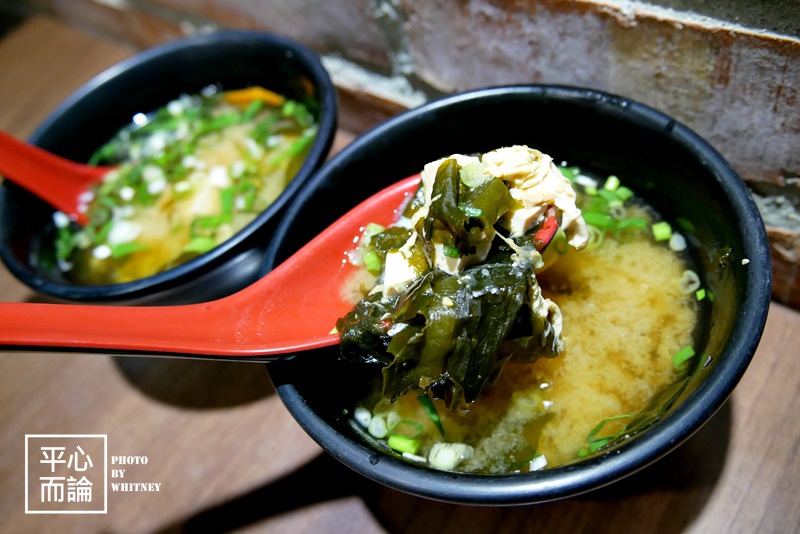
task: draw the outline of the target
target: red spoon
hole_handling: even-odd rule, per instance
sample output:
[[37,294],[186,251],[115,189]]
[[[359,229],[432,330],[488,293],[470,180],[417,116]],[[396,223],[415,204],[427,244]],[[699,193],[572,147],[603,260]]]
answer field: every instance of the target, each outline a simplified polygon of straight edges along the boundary
[[406,196],[413,193],[419,182],[418,175],[396,183],[364,201],[342,217],[266,276],[240,292],[209,303],[160,307],[139,307],[25,303],[0,303],[0,345],[40,349],[61,348],[139,353],[178,354],[215,358],[224,357],[252,361],[269,361],[278,355],[338,344],[339,337],[332,331],[338,318],[344,316],[353,306],[341,297],[343,285],[359,269],[347,261],[345,254],[354,248],[354,240],[370,221],[387,226],[397,218],[397,211]]
[[110,169],[106,167],[98,167],[81,164],[65,159],[32,145],[19,140],[0,130],[0,175],[36,195],[81,224],[86,224],[86,216],[79,209],[80,202],[79,197],[90,189],[92,185],[100,181]]

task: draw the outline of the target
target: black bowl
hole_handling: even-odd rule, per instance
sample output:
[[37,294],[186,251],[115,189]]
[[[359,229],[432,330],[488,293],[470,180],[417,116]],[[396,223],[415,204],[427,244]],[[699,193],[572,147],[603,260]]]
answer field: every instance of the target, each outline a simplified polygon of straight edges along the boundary
[[616,174],[669,219],[686,218],[694,227],[693,254],[704,285],[716,295],[713,304],[708,303],[694,341],[697,352],[715,356],[710,366],[699,357],[693,377],[674,397],[662,419],[622,444],[566,466],[527,474],[497,476],[450,473],[413,465],[370,446],[354,428],[345,412],[364,396],[365,377],[373,371],[346,369],[338,362],[335,348],[269,365],[269,371],[280,397],[305,430],[328,452],[363,475],[397,489],[428,498],[461,503],[504,504],[542,502],[571,496],[606,485],[647,466],[686,440],[720,408],[742,376],[755,351],[765,323],[770,299],[771,267],[763,223],[745,185],[722,157],[699,136],[664,114],[630,100],[590,90],[566,87],[518,86],[485,89],[447,97],[398,116],[363,135],[326,164],[288,208],[266,252],[264,272],[277,265],[346,210],[388,184],[420,171],[424,163],[450,154],[480,152],[514,144],[525,144],[603,175]]
[[315,54],[295,42],[263,33],[236,31],[222,31],[212,34],[182,39],[147,50],[120,63],[97,76],[72,95],[47,118],[30,139],[32,143],[75,161],[86,161],[97,148],[107,141],[137,113],[154,111],[184,93],[193,94],[212,84],[219,84],[226,90],[259,84],[294,99],[306,94],[309,82],[319,103],[316,113],[319,125],[319,133],[302,167],[281,196],[244,229],[216,248],[182,265],[155,275],[127,283],[104,285],[79,285],[65,278],[53,265],[52,207],[8,181],[0,185],[0,256],[13,275],[35,290],[62,300],[147,304],[198,302],[224,296],[250,284],[257,279],[265,247],[288,201],[303,188],[326,158],[335,134],[337,118],[336,92],[328,75]]

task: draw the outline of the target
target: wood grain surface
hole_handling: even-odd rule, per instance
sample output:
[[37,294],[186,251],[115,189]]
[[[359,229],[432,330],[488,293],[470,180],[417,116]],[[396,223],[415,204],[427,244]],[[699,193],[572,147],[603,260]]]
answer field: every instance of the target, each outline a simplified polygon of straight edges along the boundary
[[[196,531],[368,533],[375,532],[438,532],[451,533],[542,532],[568,533],[583,532],[800,532],[800,395],[800,314],[775,304],[753,363],[730,400],[716,416],[688,442],[662,460],[623,481],[581,497],[542,505],[501,508],[465,507],[419,499],[371,483],[328,457],[295,423],[272,390],[264,365],[117,357],[99,354],[0,353],[0,532],[171,532]],[[26,22],[0,40],[0,128],[24,138],[72,90],[134,50],[90,36],[46,19],[36,18]],[[133,482],[161,482],[160,493],[110,493],[107,515],[26,515],[24,503],[24,439],[25,434],[107,434],[109,455],[147,455],[149,463],[136,468]],[[0,298],[4,301],[43,300],[2,270],[0,274]],[[342,132],[339,147],[352,137]]]

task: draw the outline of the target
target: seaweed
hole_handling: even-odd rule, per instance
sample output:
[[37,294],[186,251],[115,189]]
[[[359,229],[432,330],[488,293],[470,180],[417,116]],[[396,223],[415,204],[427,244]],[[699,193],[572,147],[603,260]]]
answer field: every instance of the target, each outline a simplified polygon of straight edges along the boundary
[[[481,241],[494,236],[493,226],[514,203],[503,180],[490,177],[467,185],[461,177],[461,168],[454,159],[447,159],[439,166],[432,188],[428,212],[417,220],[418,246],[423,250],[427,264],[423,274],[397,295],[389,296],[378,290],[357,304],[353,310],[338,322],[342,359],[351,362],[377,363],[383,366],[383,394],[393,400],[412,389],[423,391],[443,400],[451,410],[476,401],[484,386],[496,380],[504,365],[510,358],[531,362],[542,356],[555,357],[561,349],[554,328],[534,308],[542,297],[534,271],[539,256],[531,239],[517,241],[522,245],[498,239],[494,242],[484,262],[452,274],[433,268],[433,243],[442,243],[445,255],[454,248],[457,257],[473,254]],[[371,242],[383,259],[388,251],[402,247],[411,232],[391,229],[371,237]]]

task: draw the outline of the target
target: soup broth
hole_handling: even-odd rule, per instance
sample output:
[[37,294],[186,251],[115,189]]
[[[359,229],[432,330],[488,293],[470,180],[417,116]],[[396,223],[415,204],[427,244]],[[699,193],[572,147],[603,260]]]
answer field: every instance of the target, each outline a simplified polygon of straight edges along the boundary
[[[462,411],[449,411],[440,400],[434,401],[448,442],[470,444],[473,455],[457,467],[462,471],[489,473],[525,472],[538,465],[556,466],[573,460],[587,444],[586,437],[599,422],[625,414],[641,412],[660,391],[684,374],[673,366],[672,356],[690,342],[697,314],[695,302],[680,290],[678,282],[687,266],[674,252],[644,235],[622,244],[610,239],[597,249],[567,252],[550,268],[539,275],[545,293],[556,301],[563,311],[565,350],[555,359],[542,358],[532,364],[507,363],[495,384],[485,388],[478,400]],[[424,425],[423,441],[415,455],[427,459],[435,443],[444,441],[418,400],[419,392],[408,392],[393,403],[381,395],[379,383],[372,396],[363,403],[374,414],[389,420],[414,420]],[[599,436],[616,435],[630,418],[609,421]]]

